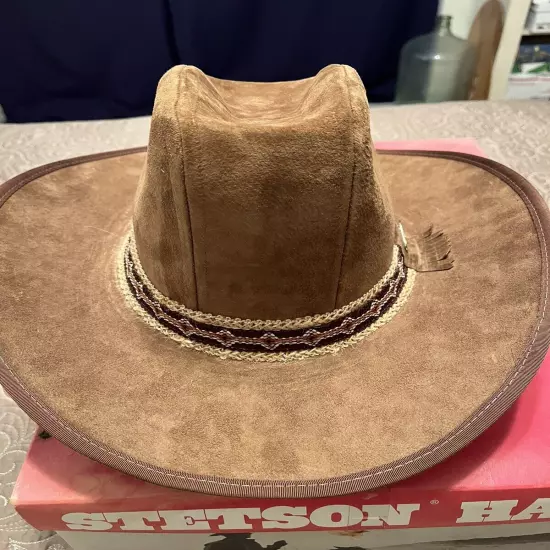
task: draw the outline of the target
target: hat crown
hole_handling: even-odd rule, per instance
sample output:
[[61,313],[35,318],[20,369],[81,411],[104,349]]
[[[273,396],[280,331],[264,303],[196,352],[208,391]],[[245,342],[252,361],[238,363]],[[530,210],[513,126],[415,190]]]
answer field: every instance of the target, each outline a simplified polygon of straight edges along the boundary
[[387,195],[379,180],[370,134],[368,107],[365,91],[357,73],[349,67],[332,65],[319,72],[315,77],[293,82],[265,83],[230,82],[208,77],[195,67],[181,66],[169,70],[159,82],[151,126],[148,155],[137,197],[133,221],[136,245],[143,269],[154,286],[166,296],[192,309],[219,315],[252,319],[285,319],[325,313],[339,308],[365,294],[381,279],[391,263],[395,234],[394,221]]

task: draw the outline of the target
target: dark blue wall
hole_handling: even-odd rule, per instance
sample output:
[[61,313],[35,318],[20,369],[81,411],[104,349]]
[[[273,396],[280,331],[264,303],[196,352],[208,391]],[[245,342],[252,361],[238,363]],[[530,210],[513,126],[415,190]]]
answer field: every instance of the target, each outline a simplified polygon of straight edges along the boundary
[[371,101],[389,101],[393,97],[399,52],[404,42],[413,36],[429,31],[434,23],[438,0],[96,0],[89,2],[78,0],[0,0],[0,101],[10,122],[113,118],[142,115],[151,113],[156,82],[171,65],[182,63],[197,65],[208,74],[222,78],[265,81],[296,79],[311,76],[328,63],[344,63],[354,66],[363,78]]

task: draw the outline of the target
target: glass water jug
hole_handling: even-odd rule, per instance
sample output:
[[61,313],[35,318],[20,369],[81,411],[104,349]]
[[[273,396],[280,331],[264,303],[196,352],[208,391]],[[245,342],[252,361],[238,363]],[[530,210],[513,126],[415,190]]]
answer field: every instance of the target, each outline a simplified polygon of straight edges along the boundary
[[436,102],[468,99],[474,71],[475,59],[475,47],[468,42],[457,37],[451,33],[451,17],[442,15],[437,18],[435,30],[431,33],[414,38],[405,44],[401,52],[396,93],[396,102],[403,103]]

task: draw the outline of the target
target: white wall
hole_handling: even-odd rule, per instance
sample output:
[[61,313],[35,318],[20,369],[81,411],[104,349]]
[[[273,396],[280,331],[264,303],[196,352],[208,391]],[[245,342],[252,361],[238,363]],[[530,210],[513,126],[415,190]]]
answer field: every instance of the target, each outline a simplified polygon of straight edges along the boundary
[[[493,68],[491,87],[489,95],[490,99],[500,99],[504,97],[506,92],[508,75],[515,59],[530,2],[530,0],[500,0],[505,9],[505,21],[502,38]],[[439,13],[443,15],[449,15],[453,17],[452,24],[452,32],[462,38],[467,38],[472,23],[480,7],[484,4],[485,0],[439,0]]]
[[[467,38],[472,23],[480,7],[484,4],[485,0],[440,0],[439,5],[438,13],[442,15],[450,15],[453,17],[452,26],[453,33],[462,38]],[[500,0],[507,13],[511,0]]]
[[468,36],[471,25],[480,7],[484,4],[485,0],[440,0],[438,14],[452,16],[452,32],[461,38],[467,38]]

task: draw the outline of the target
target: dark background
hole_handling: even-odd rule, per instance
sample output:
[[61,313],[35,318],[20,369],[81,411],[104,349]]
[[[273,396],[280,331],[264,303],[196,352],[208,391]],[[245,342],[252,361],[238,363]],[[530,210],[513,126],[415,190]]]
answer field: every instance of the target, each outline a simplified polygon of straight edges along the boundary
[[0,0],[0,101],[9,122],[100,119],[145,115],[151,113],[156,85],[161,75],[171,66],[182,63],[196,65],[209,75],[227,79],[261,81],[292,80],[311,76],[328,63],[346,63],[356,68],[364,81],[371,102],[393,100],[399,53],[402,45],[413,36],[429,32],[434,24],[438,0],[93,0]]

